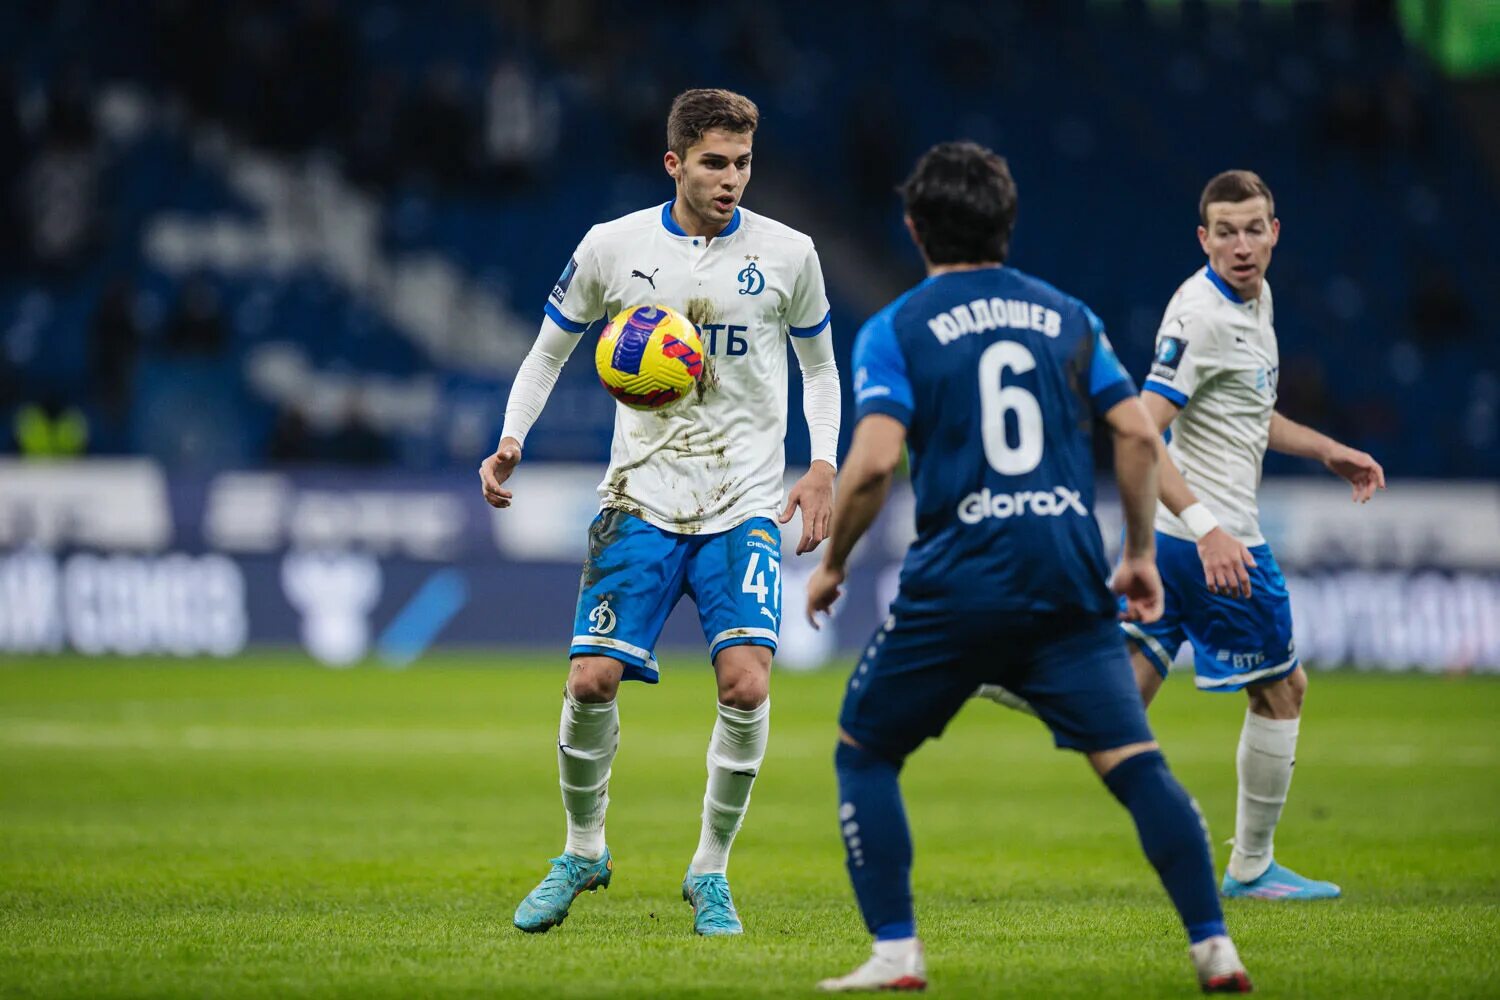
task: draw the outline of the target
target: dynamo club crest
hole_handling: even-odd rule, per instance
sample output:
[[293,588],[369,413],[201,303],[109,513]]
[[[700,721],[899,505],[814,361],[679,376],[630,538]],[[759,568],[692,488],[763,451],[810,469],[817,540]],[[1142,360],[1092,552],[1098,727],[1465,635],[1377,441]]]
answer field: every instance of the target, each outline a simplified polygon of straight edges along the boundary
[[755,262],[751,261],[737,274],[737,280],[742,286],[739,290],[739,295],[757,295],[761,293],[765,286],[764,272],[760,271]]

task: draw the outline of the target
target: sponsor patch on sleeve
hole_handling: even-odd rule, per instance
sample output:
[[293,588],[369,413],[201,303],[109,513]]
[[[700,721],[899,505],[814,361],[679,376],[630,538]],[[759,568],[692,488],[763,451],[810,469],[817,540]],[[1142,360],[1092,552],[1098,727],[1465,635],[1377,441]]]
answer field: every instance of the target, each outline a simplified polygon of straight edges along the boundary
[[573,257],[565,267],[551,293],[552,300],[558,304],[562,304],[578,267],[577,257]]
[[1169,336],[1158,337],[1157,347],[1151,370],[1151,376],[1169,381],[1174,379],[1187,347],[1185,339]]

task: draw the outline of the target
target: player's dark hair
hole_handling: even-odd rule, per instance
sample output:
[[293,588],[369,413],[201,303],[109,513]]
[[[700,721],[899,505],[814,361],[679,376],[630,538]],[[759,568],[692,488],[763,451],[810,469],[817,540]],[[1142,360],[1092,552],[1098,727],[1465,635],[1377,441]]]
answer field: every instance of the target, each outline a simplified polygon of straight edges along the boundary
[[1209,204],[1218,202],[1237,203],[1257,197],[1266,198],[1270,218],[1275,218],[1274,198],[1269,188],[1259,175],[1249,170],[1236,169],[1222,172],[1211,179],[1204,188],[1200,200],[1200,223],[1206,227],[1208,223],[1207,211]]
[[1005,262],[1017,212],[1018,192],[1005,158],[974,142],[946,142],[932,147],[923,155],[899,190],[926,259],[933,264]]
[[679,94],[674,100],[668,117],[667,132],[668,148],[683,158],[691,146],[700,140],[707,131],[717,128],[734,133],[754,133],[759,123],[759,112],[755,103],[743,95],[723,89],[692,89]]

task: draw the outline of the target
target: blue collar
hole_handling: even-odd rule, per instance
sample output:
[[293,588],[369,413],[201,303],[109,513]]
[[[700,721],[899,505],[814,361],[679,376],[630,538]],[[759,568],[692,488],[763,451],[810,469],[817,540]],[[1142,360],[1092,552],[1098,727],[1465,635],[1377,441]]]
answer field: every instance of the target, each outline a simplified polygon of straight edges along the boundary
[[[663,226],[671,235],[685,237],[689,236],[676,222],[672,215],[672,209],[675,204],[675,198],[663,205],[661,217]],[[732,235],[739,227],[741,223],[741,211],[737,206],[727,226],[712,238],[720,238]]]
[[1227,299],[1236,304],[1244,304],[1244,300],[1238,295],[1234,289],[1217,274],[1211,266],[1206,266],[1205,271],[1207,277]]

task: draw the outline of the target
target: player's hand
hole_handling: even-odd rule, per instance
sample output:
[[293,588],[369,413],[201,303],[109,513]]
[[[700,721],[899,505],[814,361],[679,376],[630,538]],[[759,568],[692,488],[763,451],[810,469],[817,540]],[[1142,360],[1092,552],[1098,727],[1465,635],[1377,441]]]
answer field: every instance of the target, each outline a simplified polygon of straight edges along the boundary
[[481,479],[484,498],[493,508],[502,509],[510,507],[513,496],[512,492],[502,488],[521,459],[521,447],[514,438],[503,438],[495,453],[483,460],[478,471]]
[[1247,569],[1258,565],[1248,548],[1220,527],[1216,527],[1196,543],[1204,571],[1205,582],[1211,592],[1225,596],[1236,596],[1249,599],[1252,591],[1251,581]]
[[1372,499],[1377,489],[1385,490],[1386,486],[1383,468],[1369,454],[1340,445],[1324,461],[1325,467],[1351,484],[1354,503],[1364,503]]
[[807,620],[816,629],[820,629],[821,625],[816,617],[819,612],[830,614],[832,606],[842,595],[842,585],[846,577],[846,571],[842,568],[834,568],[821,561],[807,583]]
[[789,522],[795,509],[800,506],[802,510],[802,534],[796,549],[797,556],[812,551],[827,537],[833,509],[835,470],[827,462],[814,461],[807,472],[793,487],[788,496],[787,507],[778,518],[782,525]]
[[1120,616],[1124,620],[1149,624],[1160,618],[1164,607],[1163,587],[1153,558],[1126,557],[1121,560],[1110,582],[1111,592],[1126,597],[1126,607]]

